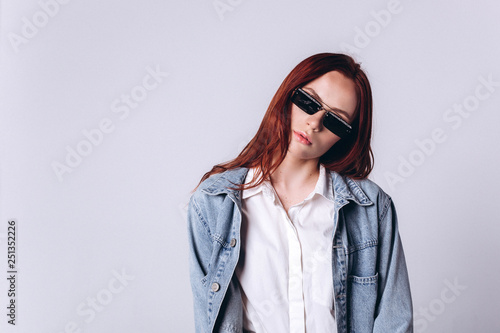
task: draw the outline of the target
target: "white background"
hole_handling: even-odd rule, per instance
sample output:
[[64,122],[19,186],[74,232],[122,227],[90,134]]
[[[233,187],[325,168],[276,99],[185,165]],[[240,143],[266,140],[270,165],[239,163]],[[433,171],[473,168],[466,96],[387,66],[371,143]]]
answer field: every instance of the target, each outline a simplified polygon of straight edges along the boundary
[[[347,52],[360,61],[372,84],[374,103],[373,147],[376,165],[370,177],[395,199],[412,290],[416,332],[500,332],[499,305],[499,219],[498,215],[500,91],[499,5],[494,1],[375,1],[367,2],[329,1],[117,1],[68,1],[55,7],[55,0],[32,1],[1,1],[0,238],[1,276],[7,276],[7,223],[11,218],[17,221],[17,269],[16,326],[7,324],[8,285],[5,277],[0,282],[0,325],[2,332],[194,332],[185,213],[186,201],[203,174],[215,164],[234,158],[253,136],[279,84],[297,63],[318,52]],[[79,149],[88,154],[58,177],[53,164],[66,164],[67,151]],[[95,130],[106,118],[112,130],[95,137],[92,145],[82,132]],[[125,116],[121,96],[147,93]],[[423,153],[415,141],[428,142],[436,128],[445,138]],[[150,69],[165,72],[156,81],[147,79],[151,90],[140,88]],[[462,117],[450,110],[456,104],[471,108]],[[497,83],[489,90],[481,84],[480,77]],[[402,177],[394,185],[388,181],[388,173]],[[405,170],[403,159],[417,165]],[[126,274],[124,280],[117,280],[115,274]],[[123,110],[114,113],[113,102]]]

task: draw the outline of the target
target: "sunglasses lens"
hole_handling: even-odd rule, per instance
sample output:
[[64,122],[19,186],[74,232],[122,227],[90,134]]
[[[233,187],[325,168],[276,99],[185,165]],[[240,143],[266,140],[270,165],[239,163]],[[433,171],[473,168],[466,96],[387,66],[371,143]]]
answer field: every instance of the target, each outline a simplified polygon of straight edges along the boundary
[[347,125],[343,122],[333,115],[327,113],[324,118],[323,123],[325,127],[333,133],[337,135],[341,138],[343,138],[347,136],[351,133],[351,127]]
[[295,104],[305,112],[312,115],[321,109],[321,105],[316,101],[312,99],[302,91],[299,89],[295,91],[295,92],[292,96],[292,102]]

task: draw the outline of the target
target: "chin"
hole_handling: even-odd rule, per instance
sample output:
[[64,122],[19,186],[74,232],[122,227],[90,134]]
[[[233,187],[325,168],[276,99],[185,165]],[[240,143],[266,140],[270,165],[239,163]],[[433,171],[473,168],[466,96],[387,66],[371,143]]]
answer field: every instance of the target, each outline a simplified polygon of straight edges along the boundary
[[315,159],[320,157],[320,156],[308,154],[300,153],[302,152],[289,151],[289,154],[297,158],[299,158],[305,160]]

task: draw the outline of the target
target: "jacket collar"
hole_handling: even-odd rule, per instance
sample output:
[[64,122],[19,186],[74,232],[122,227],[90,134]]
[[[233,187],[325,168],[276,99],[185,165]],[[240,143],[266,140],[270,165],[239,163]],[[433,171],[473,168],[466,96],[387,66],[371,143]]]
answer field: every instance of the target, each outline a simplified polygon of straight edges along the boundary
[[[225,193],[229,194],[235,197],[236,199],[241,200],[241,191],[229,189],[227,187],[235,187],[235,184],[241,184],[245,182],[245,179],[249,169],[245,167],[239,167],[214,175],[206,180],[206,185],[201,188],[204,193],[215,195]],[[342,206],[348,203],[349,200],[363,206],[372,205],[373,203],[368,197],[355,180],[348,178],[350,177],[342,176],[334,171],[329,170],[331,177],[332,185],[334,189],[335,197],[335,202],[339,203]]]

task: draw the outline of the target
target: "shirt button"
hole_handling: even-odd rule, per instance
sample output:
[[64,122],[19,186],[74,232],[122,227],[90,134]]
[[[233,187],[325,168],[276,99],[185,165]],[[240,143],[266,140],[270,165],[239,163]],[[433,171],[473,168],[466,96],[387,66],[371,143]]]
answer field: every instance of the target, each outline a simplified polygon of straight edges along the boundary
[[220,285],[218,283],[214,282],[211,287],[212,291],[216,292],[220,289]]
[[236,240],[234,237],[232,240],[231,238],[230,245],[232,247],[234,247],[236,244]]

